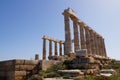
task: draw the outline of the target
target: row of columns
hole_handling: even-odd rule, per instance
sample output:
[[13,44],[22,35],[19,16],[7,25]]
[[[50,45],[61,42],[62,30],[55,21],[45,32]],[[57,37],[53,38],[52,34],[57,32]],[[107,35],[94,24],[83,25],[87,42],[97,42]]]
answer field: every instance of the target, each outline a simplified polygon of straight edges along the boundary
[[[57,44],[59,44],[59,52],[60,54],[59,55],[62,56],[62,51],[63,53],[62,49],[63,51],[63,46],[61,46],[65,44],[64,43],[63,41],[59,41],[55,39],[45,36],[43,36],[42,40],[43,38],[43,60],[46,60],[47,53],[46,52],[46,44],[47,46],[46,42],[48,39],[49,43],[49,56],[48,54],[49,57],[52,56],[58,56],[58,47]],[[54,55],[53,54],[52,49],[53,51],[52,47],[53,49],[52,44],[54,41],[54,48],[55,52],[54,50]]]
[[105,47],[104,38],[97,33],[92,29],[80,20],[77,18],[73,10],[69,9],[66,9],[63,13],[64,17],[65,29],[65,44],[64,42],[65,46],[64,44],[65,48],[65,53],[66,55],[72,52],[73,52],[72,47],[72,42],[70,28],[70,18],[73,22],[74,38],[74,49],[75,51],[83,49],[87,49],[87,53],[90,54],[98,55],[102,56],[106,56],[104,57],[108,56],[106,55],[106,51]]

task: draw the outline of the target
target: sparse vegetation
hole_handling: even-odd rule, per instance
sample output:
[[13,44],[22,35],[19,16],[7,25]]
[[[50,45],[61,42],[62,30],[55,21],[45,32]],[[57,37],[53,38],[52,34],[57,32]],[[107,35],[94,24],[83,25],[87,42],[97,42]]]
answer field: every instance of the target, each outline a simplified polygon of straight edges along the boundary
[[[62,76],[56,71],[61,70],[73,68],[69,66],[71,65],[68,65],[72,62],[68,60],[65,61],[65,62],[53,65],[53,66],[45,71],[39,71],[39,74],[31,76],[28,80],[42,80],[42,78],[50,78],[59,77],[63,77],[65,79],[69,79],[70,77],[70,75],[67,75],[67,74],[63,76]],[[104,65],[104,69],[110,69],[111,68],[116,70],[117,72],[117,74],[109,77],[101,76],[96,76],[88,75],[90,76],[86,75],[82,77],[79,77],[73,80],[120,80],[120,65],[118,62],[117,64],[115,60],[112,61],[111,62],[109,65],[105,66]],[[79,65],[77,68],[78,69],[84,69],[84,66]]]

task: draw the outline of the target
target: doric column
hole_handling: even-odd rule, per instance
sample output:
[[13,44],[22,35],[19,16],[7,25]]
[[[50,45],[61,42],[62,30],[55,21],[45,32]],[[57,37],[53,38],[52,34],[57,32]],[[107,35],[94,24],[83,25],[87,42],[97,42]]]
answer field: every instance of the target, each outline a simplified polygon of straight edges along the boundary
[[46,39],[44,35],[43,40],[43,60],[46,60]]
[[59,48],[60,56],[62,56],[62,46],[63,42],[61,40],[59,43]]
[[55,47],[54,45],[55,50],[54,48],[55,52],[55,56],[58,56],[57,46],[57,42],[55,40],[54,43]]
[[81,49],[86,49],[85,37],[84,32],[84,24],[82,23],[79,24],[80,28],[79,27],[80,31],[79,29],[80,33],[80,39],[81,45]]
[[39,60],[39,54],[35,54],[35,60]]
[[94,39],[94,35],[93,30],[90,30],[90,40],[91,50],[92,54],[95,54],[95,48]]
[[74,18],[73,20],[73,24],[74,36],[74,51],[81,49],[80,48],[79,37],[78,28],[78,24],[76,20]]
[[103,46],[102,37],[100,35],[100,51],[102,56],[104,56],[104,50]]
[[49,56],[52,56],[52,40],[49,40]]
[[86,43],[87,53],[90,54],[91,54],[91,50],[90,39],[90,34],[89,30],[87,26],[85,26],[85,31]]
[[99,34],[97,37],[98,44],[98,48],[99,50],[98,51],[100,56],[102,56],[101,46],[101,42]]
[[107,57],[105,45],[104,39],[103,37],[102,42],[103,48],[104,56]]
[[95,54],[98,55],[99,55],[99,54],[98,50],[99,52],[98,48],[99,49],[98,45],[97,34],[98,33],[94,32],[94,36],[95,46]]
[[72,52],[72,42],[70,29],[69,18],[68,14],[67,16],[66,13],[62,13],[64,14],[64,18],[65,28],[65,48],[64,52],[65,50],[65,55],[66,55]]

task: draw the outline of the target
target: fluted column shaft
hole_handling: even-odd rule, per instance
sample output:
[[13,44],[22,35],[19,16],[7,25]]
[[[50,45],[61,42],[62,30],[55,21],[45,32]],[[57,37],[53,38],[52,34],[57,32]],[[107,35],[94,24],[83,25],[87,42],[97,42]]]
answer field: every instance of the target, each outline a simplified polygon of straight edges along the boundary
[[87,53],[90,54],[91,54],[91,50],[90,39],[90,35],[89,30],[86,26],[85,29],[86,42]]
[[47,39],[43,38],[43,60],[46,60],[46,40]]
[[49,40],[49,56],[52,56],[52,40]]
[[57,42],[54,42],[55,46],[54,45],[55,49],[55,56],[58,56],[57,46]]
[[102,56],[101,51],[101,45],[100,36],[98,34],[97,38],[98,42],[98,47],[99,51],[98,51],[100,56]]
[[65,50],[65,55],[66,55],[72,52],[72,42],[70,29],[69,16],[65,15],[64,16],[65,28],[65,48],[64,52]]
[[62,43],[60,42],[59,44],[59,48],[60,56],[62,56]]
[[79,27],[80,31],[80,39],[81,45],[81,49],[86,49],[85,39],[84,32],[84,25],[82,24],[80,24],[80,29]]
[[92,30],[90,30],[90,40],[91,50],[92,54],[95,54],[95,48],[94,39],[94,35]]
[[99,49],[98,44],[97,35],[98,34],[94,33],[94,37],[95,45],[95,54],[98,55],[99,55],[99,51],[98,53]]
[[74,49],[75,51],[80,49],[79,37],[78,28],[78,24],[76,20],[73,20],[73,24],[74,32]]
[[105,45],[104,39],[102,39],[102,43],[103,47],[104,56],[107,57]]

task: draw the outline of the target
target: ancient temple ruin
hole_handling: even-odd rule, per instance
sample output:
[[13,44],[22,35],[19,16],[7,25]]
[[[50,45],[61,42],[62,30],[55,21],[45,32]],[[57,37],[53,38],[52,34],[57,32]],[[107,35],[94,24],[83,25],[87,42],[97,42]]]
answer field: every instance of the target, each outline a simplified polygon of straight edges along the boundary
[[[65,9],[63,13],[62,13],[64,17],[65,31],[65,41],[61,40],[59,40],[45,36],[43,36],[43,60],[47,59],[46,58],[46,40],[50,41],[49,42],[49,55],[48,57],[54,56],[58,56],[67,55],[71,53],[77,53],[86,52],[86,53],[91,55],[96,56],[107,58],[106,50],[104,40],[104,38],[94,30],[90,27],[77,17],[76,13],[71,9],[69,8],[67,9]],[[74,39],[71,38],[71,28],[72,28],[70,24],[70,19],[73,23],[73,30]],[[54,42],[54,48],[55,52],[53,56],[52,47],[52,42]],[[59,54],[61,55],[58,55],[57,46],[58,43],[59,45]],[[62,50],[64,50],[64,54],[63,55]],[[74,49],[72,48],[74,47]],[[74,43],[74,46],[73,45]]]
[[[71,66],[75,69],[77,69],[78,66],[84,66],[86,71],[88,71],[88,73],[97,73],[100,69],[102,67],[110,62],[110,60],[107,56],[105,47],[104,38],[90,27],[77,17],[76,13],[71,9],[69,8],[67,9],[65,9],[63,13],[62,13],[64,17],[65,31],[65,40],[60,40],[47,36],[43,36],[43,51],[42,53],[43,55],[41,60],[39,60],[39,56],[37,53],[35,56],[35,60],[26,60],[20,59],[22,60],[16,59],[14,60],[0,61],[0,79],[5,80],[27,80],[27,78],[33,75],[38,73],[41,70],[46,70],[52,66],[54,64],[58,64],[66,60],[70,60],[70,63],[65,65],[69,65]],[[73,23],[72,27],[71,27],[70,22],[71,20]],[[72,28],[73,28],[73,33],[72,35],[71,29]],[[73,35],[73,40],[72,38]]]

